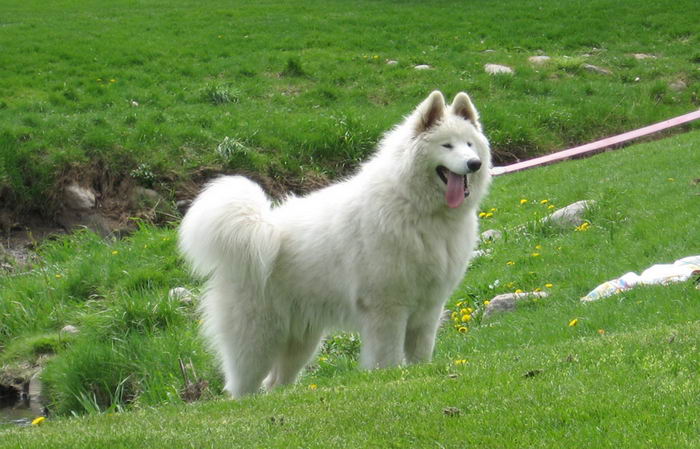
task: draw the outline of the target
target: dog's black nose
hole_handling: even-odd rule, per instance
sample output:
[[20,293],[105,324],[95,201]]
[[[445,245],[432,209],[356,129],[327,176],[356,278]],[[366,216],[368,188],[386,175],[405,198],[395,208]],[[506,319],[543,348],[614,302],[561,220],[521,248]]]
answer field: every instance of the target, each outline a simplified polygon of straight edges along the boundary
[[482,164],[482,162],[478,159],[474,158],[467,161],[467,166],[470,172],[475,172],[479,170]]

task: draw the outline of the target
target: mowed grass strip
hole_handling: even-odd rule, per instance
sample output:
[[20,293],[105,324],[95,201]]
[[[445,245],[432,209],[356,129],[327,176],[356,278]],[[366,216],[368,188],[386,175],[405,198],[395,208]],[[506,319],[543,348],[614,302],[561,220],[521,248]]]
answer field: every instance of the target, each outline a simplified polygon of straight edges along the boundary
[[[184,359],[211,386],[204,399],[220,399],[221,382],[212,359],[198,340],[194,304],[180,304],[168,298],[167,289],[183,284],[197,290],[174,257],[174,231],[145,227],[130,238],[111,244],[85,233],[47,244],[44,264],[29,273],[0,279],[0,312],[4,345],[1,360],[6,364],[38,360],[52,337],[44,378],[55,412],[93,415],[79,419],[51,418],[42,426],[25,429],[3,428],[0,445],[102,447],[172,446],[233,444],[243,447],[296,447],[456,446],[479,442],[494,447],[561,447],[587,443],[597,447],[694,447],[697,443],[698,417],[690,411],[697,406],[700,328],[700,293],[692,283],[639,288],[587,305],[578,299],[602,281],[700,252],[700,242],[691,238],[700,187],[695,169],[700,163],[696,147],[700,134],[694,132],[580,160],[497,178],[484,210],[497,209],[481,223],[506,231],[506,238],[486,246],[493,254],[475,260],[462,285],[447,305],[453,311],[465,306],[476,309],[463,334],[447,322],[441,329],[434,363],[390,370],[365,372],[356,369],[357,339],[352,336],[333,336],[297,386],[236,402],[219,400],[184,406],[179,395],[183,385],[177,359]],[[587,230],[557,229],[536,224],[553,203],[561,206],[583,198],[599,201],[587,216]],[[540,288],[551,296],[522,303],[515,312],[482,318],[483,303],[497,293]],[[57,331],[66,323],[76,324],[82,332],[66,342]]]
[[[632,3],[603,0],[574,4],[549,1],[456,2],[331,1],[234,3],[217,0],[132,3],[64,0],[49,5],[32,0],[24,2],[4,2],[0,34],[0,184],[3,202],[14,212],[34,212],[50,216],[58,206],[55,189],[67,178],[78,177],[86,184],[100,185],[99,177],[126,178],[146,187],[155,187],[170,199],[181,196],[180,188],[202,169],[255,173],[273,185],[302,190],[310,184],[345,174],[370,152],[377,138],[405,115],[431,90],[438,88],[450,96],[467,90],[476,102],[498,158],[528,157],[659,121],[698,108],[699,24],[691,13],[697,5],[691,0],[680,0],[670,5],[648,0]],[[507,64],[515,70],[515,76],[489,76],[482,69],[486,63]],[[543,53],[552,59],[541,67],[528,63],[527,57]],[[610,76],[585,69],[586,63],[605,68]],[[430,70],[415,71],[416,64],[429,64]],[[636,52],[650,56],[646,59],[635,59]]]

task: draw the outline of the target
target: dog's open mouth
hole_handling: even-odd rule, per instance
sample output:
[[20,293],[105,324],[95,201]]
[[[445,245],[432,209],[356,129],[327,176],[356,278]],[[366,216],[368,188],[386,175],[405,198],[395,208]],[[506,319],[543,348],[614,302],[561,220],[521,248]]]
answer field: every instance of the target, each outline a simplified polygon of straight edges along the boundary
[[438,166],[436,169],[438,175],[443,182],[447,187],[445,195],[446,201],[449,207],[454,208],[459,207],[467,196],[469,195],[467,176],[454,173],[444,166]]

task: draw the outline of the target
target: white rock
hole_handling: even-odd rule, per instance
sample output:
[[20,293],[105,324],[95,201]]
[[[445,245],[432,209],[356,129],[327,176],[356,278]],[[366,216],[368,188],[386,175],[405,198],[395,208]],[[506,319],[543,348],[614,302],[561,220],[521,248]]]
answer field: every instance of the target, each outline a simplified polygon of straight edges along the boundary
[[581,225],[584,221],[583,216],[587,209],[591,208],[595,204],[595,200],[583,200],[571,204],[563,208],[557,210],[547,217],[543,218],[542,222],[548,222],[561,227],[573,227]]
[[550,295],[546,292],[525,292],[521,293],[509,293],[497,295],[490,300],[489,303],[484,312],[485,317],[497,312],[506,311],[514,309],[518,301],[520,301],[532,298],[542,298]]
[[642,53],[637,53],[633,54],[633,57],[638,60],[651,59],[656,59],[656,56]]
[[604,75],[612,75],[612,71],[590,64],[583,64],[583,68],[588,71]]
[[72,325],[65,325],[60,331],[60,333],[67,334],[77,334],[81,331],[78,328]]
[[420,64],[422,65],[416,65],[414,68],[414,69],[419,70],[427,70],[433,68],[429,65],[425,64]]
[[183,287],[174,287],[169,292],[169,299],[173,300],[177,300],[183,303],[188,303],[192,302],[193,298],[192,292],[187,289]]
[[536,56],[532,56],[528,58],[528,61],[533,64],[538,65],[542,65],[546,63],[552,59],[548,56],[544,55],[538,55]]
[[397,65],[398,63],[398,61],[396,60],[387,60],[386,64],[389,65]]
[[95,195],[90,189],[82,187],[76,183],[74,183],[65,188],[64,193],[64,204],[69,208],[75,210],[88,210],[94,208],[96,203]]
[[481,233],[480,237],[481,241],[493,241],[501,239],[503,236],[502,232],[494,229],[490,229]]
[[681,91],[686,89],[687,88],[687,84],[683,81],[682,80],[678,80],[669,84],[669,88],[675,91]]
[[514,74],[514,70],[507,66],[496,64],[484,64],[484,70],[488,73],[492,75],[501,74]]

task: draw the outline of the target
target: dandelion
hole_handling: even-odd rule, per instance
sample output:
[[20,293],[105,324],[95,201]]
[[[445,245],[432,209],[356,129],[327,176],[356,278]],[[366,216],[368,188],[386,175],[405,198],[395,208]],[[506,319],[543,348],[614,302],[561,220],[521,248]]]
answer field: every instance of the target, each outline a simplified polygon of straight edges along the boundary
[[32,420],[31,425],[34,426],[38,426],[42,424],[46,419],[44,416],[40,416]]
[[549,203],[549,200],[548,199],[544,199],[540,201],[540,204],[544,204],[542,205]]
[[486,306],[487,306],[491,303],[490,302],[489,300],[485,300],[484,302],[483,300],[483,304]]
[[539,257],[541,254],[537,252],[535,252],[531,254],[531,257]]
[[461,318],[462,323],[463,322],[467,322],[471,320],[472,319],[471,315],[467,314],[463,315]]
[[539,288],[535,288],[534,291],[537,292],[541,292],[542,290],[542,289],[538,287]]
[[577,318],[573,318],[568,324],[569,327],[573,327],[577,325],[578,324],[578,320]]
[[467,361],[466,359],[458,359],[453,362],[455,366],[456,365],[464,365],[468,362]]
[[317,390],[318,387],[317,384],[310,384],[309,387],[309,389],[313,391],[316,390]]
[[547,209],[554,209],[555,207],[555,206],[551,204],[549,205],[548,205]]
[[473,311],[473,309],[469,307],[467,308],[461,309],[460,312],[463,315],[467,314],[471,314]]
[[326,357],[321,356],[320,358],[319,356],[319,361],[322,362],[324,362],[328,360],[328,358]]
[[542,249],[542,245],[541,244],[537,244],[534,248],[540,250],[538,249]]
[[485,218],[489,218],[493,217],[494,214],[492,212],[488,212],[485,214]]
[[517,294],[521,294],[525,292],[521,289],[516,289],[515,292]]
[[582,232],[588,230],[590,226],[590,223],[588,222],[583,222],[583,223],[575,228],[575,231],[579,231]]
[[510,260],[506,262],[506,265],[511,266],[515,264],[515,262],[511,260]]
[[524,199],[520,199],[520,202],[519,200],[520,205],[526,204],[528,201],[529,200],[522,198]]
[[544,286],[547,288],[552,288],[553,286],[553,284],[551,283],[546,283]]
[[460,326],[458,329],[458,333],[459,332],[463,334],[468,332],[468,328],[464,326]]
[[461,307],[464,303],[464,301],[460,301],[456,303],[456,307]]
[[480,212],[479,214],[479,218],[484,218],[486,215],[486,213],[484,212]]
[[452,320],[457,320],[458,318],[458,313],[456,312],[452,312],[451,317]]
[[497,210],[497,208],[492,208],[491,207],[490,212],[496,212]]
[[118,250],[114,250],[110,253],[113,255],[118,255],[119,253],[119,251]]

